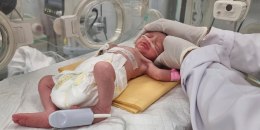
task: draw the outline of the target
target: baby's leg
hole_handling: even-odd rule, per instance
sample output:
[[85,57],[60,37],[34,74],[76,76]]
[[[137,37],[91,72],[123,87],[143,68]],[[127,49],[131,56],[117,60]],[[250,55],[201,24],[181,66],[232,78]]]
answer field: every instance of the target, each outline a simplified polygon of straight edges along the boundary
[[49,111],[53,112],[53,111],[57,110],[57,107],[53,104],[50,96],[52,89],[54,86],[55,85],[51,75],[50,75],[43,77],[40,81],[38,85],[38,90],[40,95],[41,101],[44,107],[45,111]]
[[13,122],[23,126],[31,127],[44,128],[48,128],[52,127],[50,126],[48,121],[48,117],[53,111],[57,110],[56,106],[52,103],[50,96],[51,91],[54,85],[54,83],[52,79],[52,76],[44,76],[40,81],[38,85],[38,89],[40,96],[41,100],[45,110],[44,112],[34,113],[21,113],[15,114],[12,116]]
[[[99,97],[98,103],[94,106],[92,107],[92,111],[97,114],[99,114],[110,113],[111,109],[111,107],[114,91],[115,72],[112,65],[111,64],[107,62],[102,61],[95,64],[93,72],[98,91],[98,99]],[[95,123],[105,119],[95,119],[94,122]]]

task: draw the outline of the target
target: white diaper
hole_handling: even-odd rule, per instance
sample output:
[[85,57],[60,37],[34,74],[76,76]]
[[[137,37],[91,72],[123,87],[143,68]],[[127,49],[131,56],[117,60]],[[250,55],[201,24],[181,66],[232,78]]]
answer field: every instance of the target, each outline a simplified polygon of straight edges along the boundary
[[126,61],[126,58],[120,54],[108,53],[103,54],[97,57],[93,57],[87,60],[82,63],[73,71],[65,71],[53,77],[55,84],[54,88],[52,89],[51,96],[52,101],[55,105],[61,109],[67,109],[74,105],[77,105],[81,107],[85,107],[94,106],[98,101],[98,95],[97,88],[94,77],[93,73],[93,69],[95,64],[100,61],[106,61],[110,63],[113,67],[115,71],[116,76],[115,83],[115,87],[114,98],[118,96],[125,88],[127,85],[127,78],[126,71],[124,65]]

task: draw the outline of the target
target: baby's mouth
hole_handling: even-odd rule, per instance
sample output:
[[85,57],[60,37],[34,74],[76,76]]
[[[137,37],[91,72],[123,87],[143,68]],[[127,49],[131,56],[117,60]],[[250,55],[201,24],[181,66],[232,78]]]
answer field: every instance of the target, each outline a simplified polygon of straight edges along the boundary
[[141,46],[145,49],[149,49],[149,45],[148,44],[150,43],[142,42]]
[[150,48],[154,50],[157,56],[160,54],[158,52],[155,47],[156,46],[152,43],[151,39],[150,41],[149,39],[146,35],[142,35],[147,42],[146,43],[147,47],[149,43],[149,47],[148,50]]

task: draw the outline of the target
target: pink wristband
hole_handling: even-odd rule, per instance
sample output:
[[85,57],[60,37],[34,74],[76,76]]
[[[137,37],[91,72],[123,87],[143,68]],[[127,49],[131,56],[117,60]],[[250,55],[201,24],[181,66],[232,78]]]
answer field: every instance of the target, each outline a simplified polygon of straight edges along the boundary
[[180,80],[180,74],[176,69],[172,69],[171,72],[171,81],[176,81]]

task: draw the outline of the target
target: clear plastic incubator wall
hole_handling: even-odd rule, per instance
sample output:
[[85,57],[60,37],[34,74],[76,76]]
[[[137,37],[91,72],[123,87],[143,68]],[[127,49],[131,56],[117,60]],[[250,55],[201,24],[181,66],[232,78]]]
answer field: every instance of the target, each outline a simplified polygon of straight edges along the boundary
[[222,0],[211,0],[207,1],[203,0],[164,0],[160,1],[154,0],[119,0],[117,1],[109,0],[77,0],[71,1],[67,0],[18,0],[14,10],[8,14],[1,13],[0,18],[1,29],[0,38],[0,78],[1,80],[11,76],[27,73],[55,63],[67,60],[93,51],[100,47],[102,44],[110,42],[118,43],[126,41],[134,37],[145,24],[161,17],[178,21],[198,26],[214,26],[219,28],[248,33],[259,32],[259,18],[257,16],[259,1],[255,0],[240,0],[235,2],[246,3],[247,9],[240,12],[244,16],[242,20],[234,21],[230,21],[214,18],[214,5],[216,1],[225,3],[228,1]]
[[8,14],[1,13],[0,18],[1,18],[0,49],[0,78],[1,80],[11,76],[18,75],[34,71],[51,65],[60,62],[94,51],[106,43],[120,43],[128,40],[134,37],[146,23],[162,17],[160,13],[157,10],[149,9],[149,0],[73,0],[75,1],[67,0],[18,0],[15,9]]
[[[135,37],[142,28],[146,24],[162,17],[178,20],[184,22],[184,15],[186,2],[182,0],[113,0],[18,0],[15,9],[8,14],[0,13],[0,75],[1,79],[0,84],[0,106],[2,117],[0,120],[0,129],[13,130],[29,130],[34,128],[19,126],[11,120],[14,113],[27,112],[38,112],[44,110],[38,91],[38,84],[41,78],[46,75],[53,75],[58,74],[58,69],[67,65],[90,58],[96,54],[96,50],[106,43],[113,43],[127,45],[134,45]],[[190,130],[189,105],[188,99],[177,82],[175,82],[175,86],[171,85],[169,90],[158,100],[151,106],[141,113],[134,114],[114,106],[111,107],[111,113],[112,117],[102,122],[88,126],[76,127],[67,129],[80,130],[142,130],[146,129],[167,130]],[[155,92],[159,92],[157,88]]]

